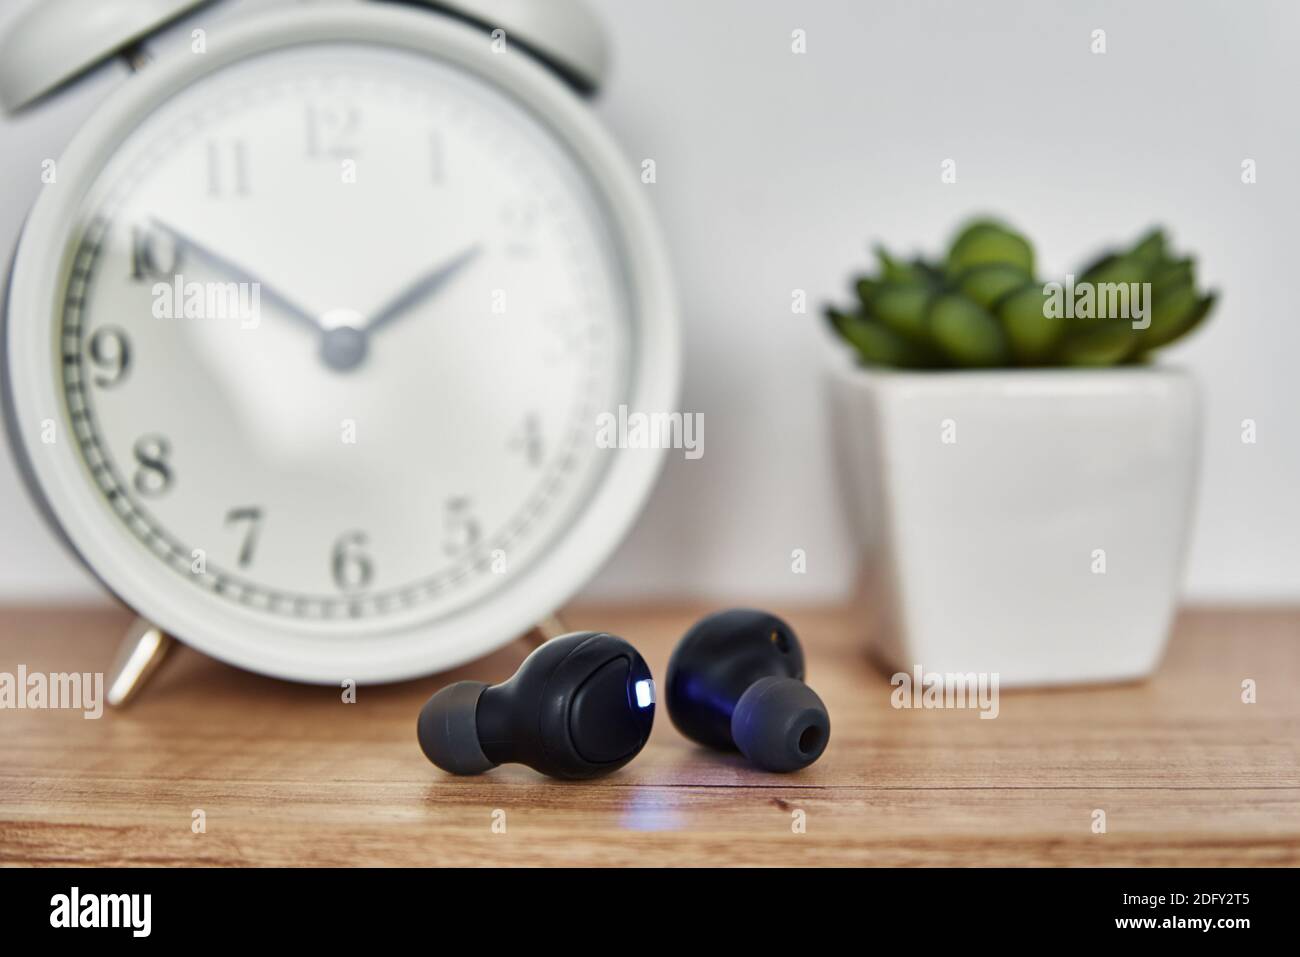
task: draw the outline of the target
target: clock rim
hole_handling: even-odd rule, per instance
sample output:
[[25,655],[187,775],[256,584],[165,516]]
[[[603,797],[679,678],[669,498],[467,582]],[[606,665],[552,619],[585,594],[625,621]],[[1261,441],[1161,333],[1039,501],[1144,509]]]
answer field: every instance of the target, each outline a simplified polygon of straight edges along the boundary
[[[174,572],[133,543],[93,488],[71,435],[48,446],[40,441],[40,421],[49,418],[69,428],[57,376],[55,333],[83,200],[120,144],[146,117],[178,91],[229,65],[262,53],[317,42],[369,42],[413,51],[474,73],[528,109],[574,156],[600,199],[625,273],[633,319],[628,405],[636,410],[669,411],[676,406],[680,372],[679,335],[670,266],[648,203],[636,185],[637,178],[608,133],[572,91],[521,52],[494,53],[482,32],[427,12],[374,6],[330,9],[285,9],[258,13],[223,27],[206,54],[172,58],[152,65],[106,99],[58,160],[60,183],[45,187],[22,230],[3,299],[4,400],[9,436],[27,485],[58,534],[103,586],[153,624],[210,656],[261,674],[314,683],[398,681],[452,668],[504,646],[561,606],[591,578],[626,535],[644,505],[667,455],[666,449],[612,449],[587,502],[531,566],[497,592],[440,618],[352,640],[246,617],[200,589],[178,587]],[[40,323],[11,321],[13,316],[44,316]]]

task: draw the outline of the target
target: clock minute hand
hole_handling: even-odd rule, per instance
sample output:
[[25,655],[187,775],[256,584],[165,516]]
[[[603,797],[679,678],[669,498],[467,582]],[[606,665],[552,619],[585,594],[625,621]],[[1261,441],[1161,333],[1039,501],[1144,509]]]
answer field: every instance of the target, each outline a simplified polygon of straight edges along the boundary
[[474,261],[482,252],[482,243],[475,243],[422,275],[372,315],[364,328],[365,332],[370,333],[393,321],[419,302],[432,295],[447,284]]
[[320,334],[324,328],[313,314],[244,268],[155,217],[150,219],[153,227],[166,235],[175,243],[238,281],[250,283],[259,287],[261,297],[288,313],[292,318]]

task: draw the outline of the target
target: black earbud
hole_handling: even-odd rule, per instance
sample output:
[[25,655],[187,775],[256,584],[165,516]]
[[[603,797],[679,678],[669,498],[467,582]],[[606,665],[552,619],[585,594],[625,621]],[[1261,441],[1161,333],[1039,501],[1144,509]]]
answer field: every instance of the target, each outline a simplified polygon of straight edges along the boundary
[[638,652],[625,640],[605,633],[581,632],[550,639],[528,656],[512,678],[496,686],[465,680],[441,689],[425,703],[418,720],[418,738],[425,755],[442,770],[461,775],[477,774],[504,763],[521,763],[550,776],[575,779],[588,778],[618,770],[640,752],[650,734],[654,713],[654,686],[648,667]]
[[829,716],[820,698],[804,682],[804,658],[795,634],[783,620],[759,610],[736,609],[711,615],[698,622],[680,641],[670,659],[666,680],[667,706],[671,720],[681,733],[698,743],[718,749],[738,749],[754,764],[768,771],[790,772],[812,764],[826,748],[830,731]]

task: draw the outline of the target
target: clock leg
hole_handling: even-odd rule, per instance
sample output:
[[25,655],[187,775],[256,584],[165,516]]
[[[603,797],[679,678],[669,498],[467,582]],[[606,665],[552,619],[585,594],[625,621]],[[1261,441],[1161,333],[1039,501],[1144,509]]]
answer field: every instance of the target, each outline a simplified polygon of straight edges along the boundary
[[547,617],[538,622],[522,639],[530,648],[536,648],[546,641],[559,636],[569,633],[569,629],[557,613]]
[[142,618],[137,618],[128,629],[120,644],[117,658],[112,669],[106,698],[110,706],[119,707],[126,705],[148,681],[162,663],[176,641],[156,626]]

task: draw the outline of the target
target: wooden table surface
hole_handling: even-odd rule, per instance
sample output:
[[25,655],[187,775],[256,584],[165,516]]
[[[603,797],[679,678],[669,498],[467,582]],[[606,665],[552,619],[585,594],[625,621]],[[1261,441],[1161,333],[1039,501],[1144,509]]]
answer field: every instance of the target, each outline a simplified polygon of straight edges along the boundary
[[[808,646],[810,683],[827,702],[834,728],[823,760],[795,776],[773,776],[750,770],[738,758],[702,751],[678,736],[661,708],[651,742],[637,760],[616,775],[586,783],[558,783],[516,766],[471,779],[449,778],[426,762],[414,739],[415,714],[441,680],[506,678],[527,650],[521,642],[444,679],[360,689],[356,704],[343,704],[338,689],[294,685],[240,672],[183,648],[171,657],[136,704],[95,721],[67,711],[0,710],[0,863],[48,865],[607,865],[1041,865],[1294,865],[1300,863],[1300,610],[1197,610],[1183,613],[1162,669],[1147,683],[1053,691],[1003,691],[997,720],[979,720],[977,712],[892,709],[888,679],[868,662],[847,613],[833,609],[774,609],[784,613]],[[115,610],[0,610],[0,672],[107,671],[127,616]],[[673,642],[702,610],[678,606],[658,609],[578,608],[565,614],[570,627],[607,629],[633,640],[661,677]],[[1258,703],[1242,703],[1241,684],[1256,680]],[[1097,809],[1105,811],[1106,833],[1092,830]],[[203,811],[205,832],[192,830],[195,810]]]

